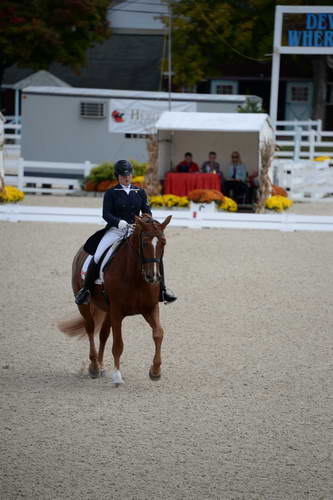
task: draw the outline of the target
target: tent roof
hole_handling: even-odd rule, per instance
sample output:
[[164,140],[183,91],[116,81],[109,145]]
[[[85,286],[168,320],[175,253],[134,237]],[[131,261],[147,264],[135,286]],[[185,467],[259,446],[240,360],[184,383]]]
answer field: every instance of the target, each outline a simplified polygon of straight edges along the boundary
[[156,124],[156,128],[159,130],[208,131],[243,132],[259,132],[262,128],[266,121],[270,124],[270,120],[268,115],[263,113],[212,113],[190,112],[177,112],[168,111],[163,112]]
[[26,87],[30,86],[65,87],[71,87],[71,86],[51,73],[45,70],[40,70],[19,81],[13,85],[13,88],[18,89],[23,89]]
[[[189,101],[193,102],[200,101],[205,102],[234,103],[243,104],[249,96],[232,94],[231,95],[219,94],[205,94],[183,93],[173,93],[169,96],[169,92],[146,91],[106,89],[99,89],[75,87],[66,88],[47,86],[35,86],[31,87],[27,86],[23,91],[30,94],[39,94],[75,96],[79,96],[109,98],[145,99],[168,101],[171,96],[172,101]],[[261,98],[255,97],[256,101]]]

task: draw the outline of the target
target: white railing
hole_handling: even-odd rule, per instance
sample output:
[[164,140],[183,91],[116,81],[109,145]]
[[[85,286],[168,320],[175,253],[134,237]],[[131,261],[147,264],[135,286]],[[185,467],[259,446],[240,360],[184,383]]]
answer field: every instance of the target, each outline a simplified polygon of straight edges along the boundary
[[307,121],[277,121],[275,133],[276,143],[279,149],[275,152],[275,158],[289,158],[297,161],[300,159],[312,159],[319,156],[330,156],[332,159],[331,165],[333,166],[333,131],[322,131],[322,120],[309,120]]
[[80,181],[89,174],[91,170],[95,165],[88,161],[81,163],[66,163],[42,161],[25,161],[22,157],[18,160],[9,160],[5,158],[5,180],[6,184],[17,186],[21,190],[26,193],[41,193],[62,194],[73,193],[73,189],[80,189]]
[[325,198],[325,201],[333,201],[333,168],[329,168],[329,161],[319,162],[308,160],[300,160],[296,161],[284,159],[273,160],[273,182],[286,190],[289,198],[295,201],[317,201]]
[[6,120],[4,126],[5,135],[4,133],[5,142],[5,146],[7,144],[13,145],[11,144],[20,145],[21,143],[21,131],[22,127],[21,123],[21,119],[20,117],[10,116],[5,116]]
[[[173,214],[171,225],[176,227],[201,228],[219,228],[254,229],[286,231],[333,231],[333,216],[321,216],[301,215],[285,212],[274,214],[266,214],[215,212],[203,212],[201,218],[195,217],[190,209],[178,210],[167,210],[153,209],[153,217],[161,222],[169,215]],[[101,210],[96,208],[82,208],[50,206],[30,206],[19,204],[6,204],[0,205],[0,220],[16,222],[23,221],[82,223],[87,223],[105,225],[105,221],[101,218]]]

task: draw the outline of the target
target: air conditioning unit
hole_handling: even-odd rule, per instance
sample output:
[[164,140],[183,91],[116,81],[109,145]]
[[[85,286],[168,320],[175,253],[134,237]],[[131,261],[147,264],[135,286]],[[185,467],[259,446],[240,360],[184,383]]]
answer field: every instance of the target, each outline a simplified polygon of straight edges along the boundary
[[106,117],[106,102],[90,101],[81,101],[80,104],[80,116],[83,118],[102,119]]

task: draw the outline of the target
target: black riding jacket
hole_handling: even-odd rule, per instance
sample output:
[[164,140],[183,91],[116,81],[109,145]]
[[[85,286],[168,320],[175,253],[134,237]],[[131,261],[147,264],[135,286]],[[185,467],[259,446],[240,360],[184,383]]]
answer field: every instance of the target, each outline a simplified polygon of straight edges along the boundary
[[140,212],[152,215],[148,202],[146,192],[141,188],[131,185],[129,194],[127,194],[120,184],[119,184],[105,192],[103,203],[103,217],[107,224],[107,228],[114,227],[118,227],[119,220],[124,220],[130,224],[134,222],[135,215],[139,216]]

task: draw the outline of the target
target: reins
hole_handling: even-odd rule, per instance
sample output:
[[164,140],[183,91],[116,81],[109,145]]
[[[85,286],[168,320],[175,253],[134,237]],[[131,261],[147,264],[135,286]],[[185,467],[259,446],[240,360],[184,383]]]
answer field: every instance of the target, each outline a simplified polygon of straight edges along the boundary
[[131,240],[135,233],[132,234],[127,240],[128,245],[133,251],[138,258],[141,272],[142,275],[145,276],[145,271],[143,265],[150,263],[154,263],[161,264],[161,260],[163,256],[163,250],[161,256],[161,257],[148,258],[144,256],[143,237],[155,237],[159,239],[163,238],[162,233],[159,237],[155,232],[145,231],[142,230],[138,235],[139,243],[139,250],[132,245]]

